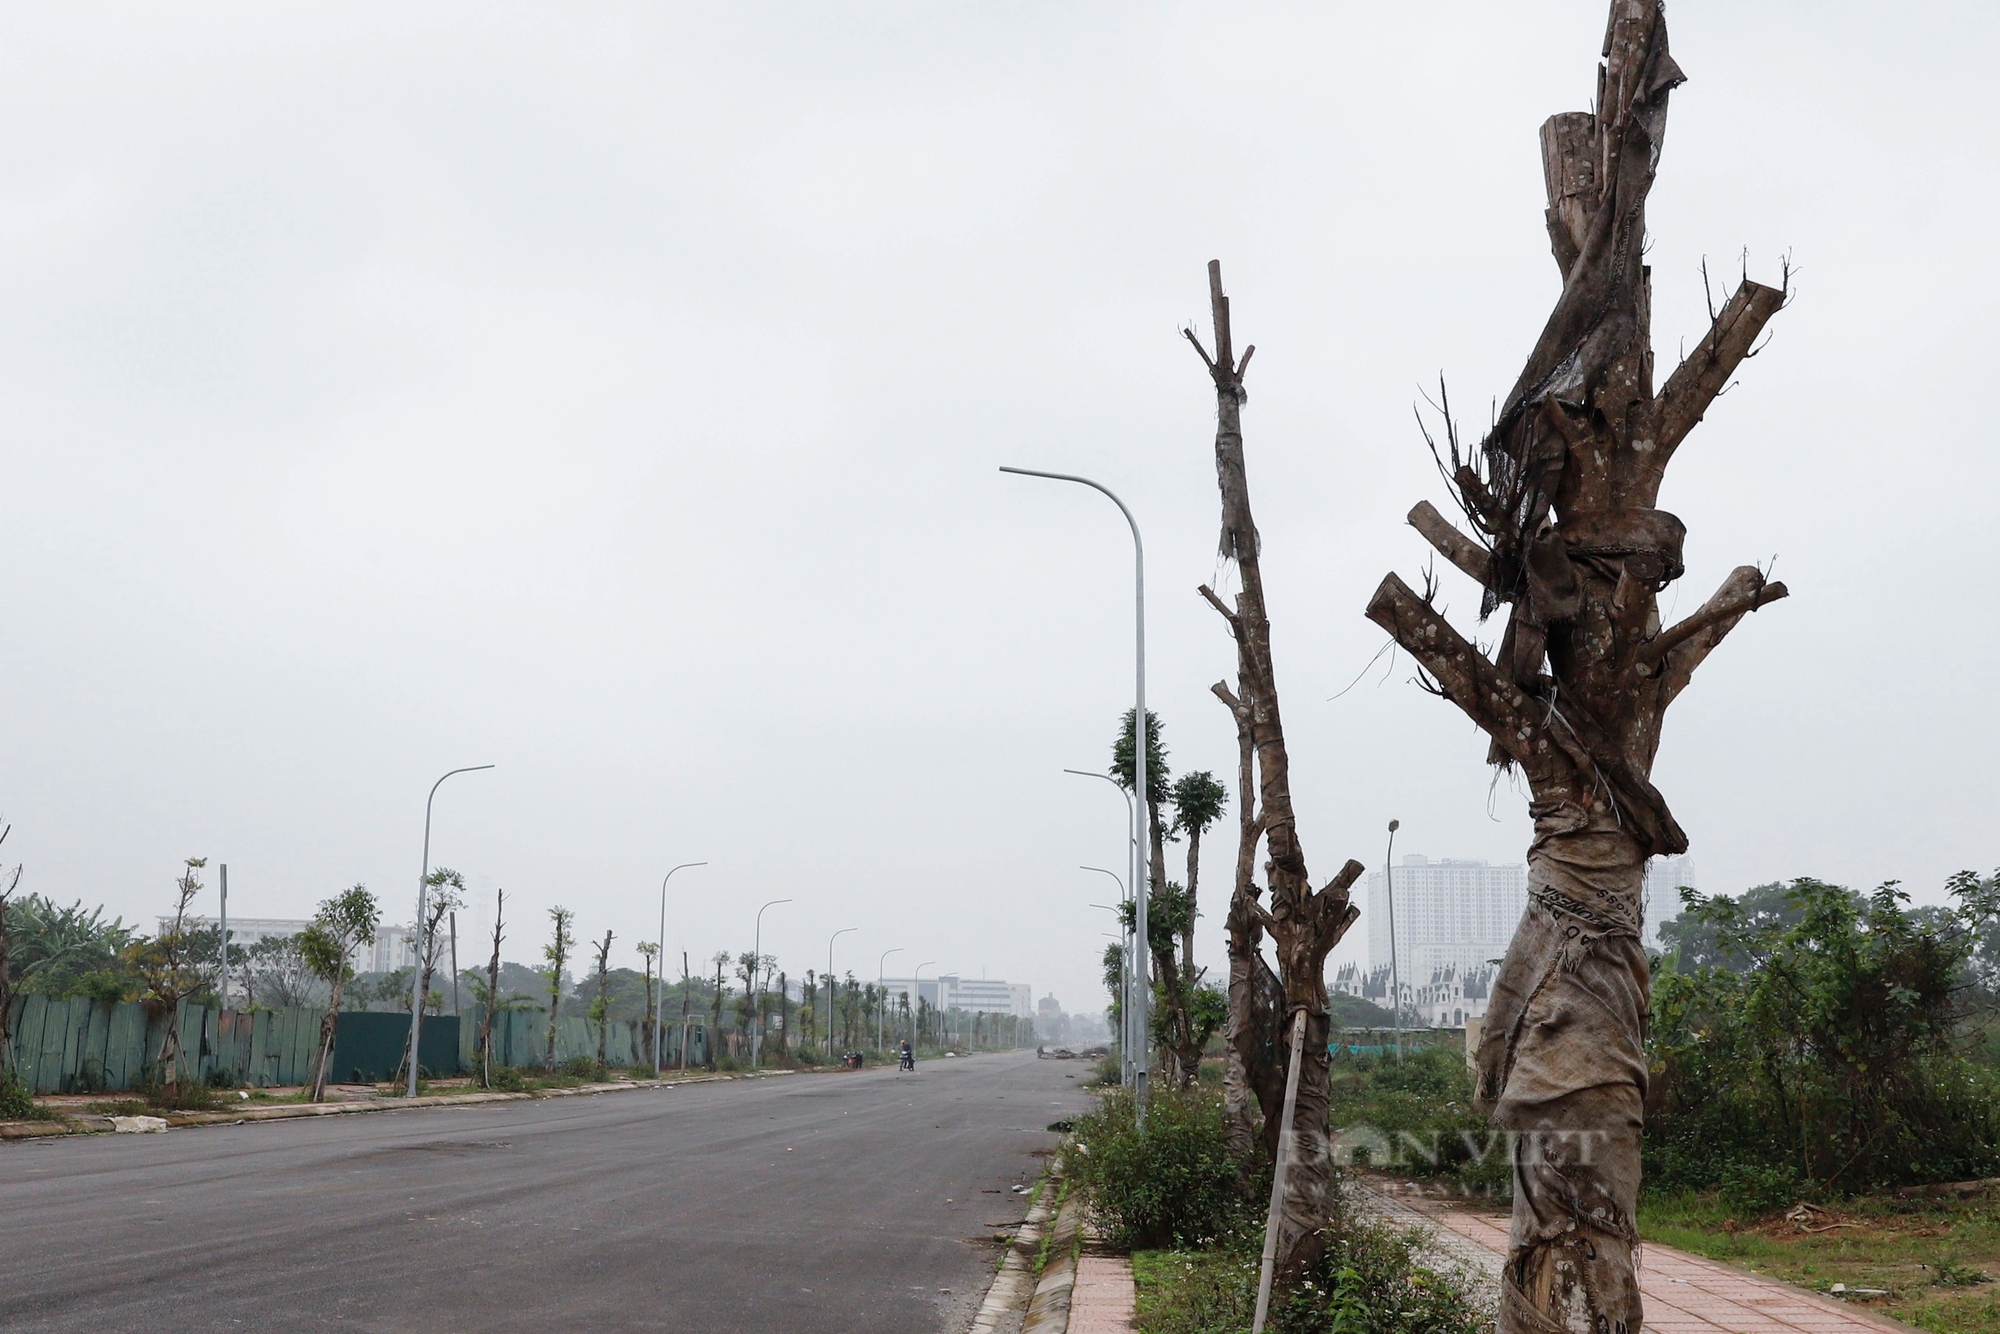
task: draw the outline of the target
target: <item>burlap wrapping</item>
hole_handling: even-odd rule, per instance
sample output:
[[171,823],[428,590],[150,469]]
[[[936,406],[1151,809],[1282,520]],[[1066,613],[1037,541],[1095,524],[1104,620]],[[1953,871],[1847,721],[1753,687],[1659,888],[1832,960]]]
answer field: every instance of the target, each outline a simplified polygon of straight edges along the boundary
[[1643,1312],[1633,1266],[1640,1135],[1647,1074],[1644,1050],[1649,971],[1639,934],[1643,856],[1609,816],[1593,817],[1570,803],[1535,803],[1536,836],[1529,855],[1530,903],[1497,975],[1477,1054],[1479,1105],[1512,1140],[1514,1195],[1499,1325],[1502,1334],[1639,1334]]

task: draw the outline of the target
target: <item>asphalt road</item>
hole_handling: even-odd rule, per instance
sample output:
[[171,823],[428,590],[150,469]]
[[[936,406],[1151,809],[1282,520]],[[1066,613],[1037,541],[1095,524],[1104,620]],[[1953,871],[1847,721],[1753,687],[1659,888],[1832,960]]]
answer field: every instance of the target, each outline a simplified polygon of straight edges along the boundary
[[933,1334],[965,1328],[995,1268],[994,1226],[1020,1220],[1025,1200],[1009,1188],[1038,1176],[1051,1122],[1083,1108],[1084,1061],[1037,1061],[1031,1053],[929,1061],[912,1076],[890,1070],[806,1075],[463,1108],[427,1109],[135,1135],[74,1137],[0,1144],[0,1328],[10,1331],[154,1332],[275,1330],[444,1331],[688,1330],[711,1334]]

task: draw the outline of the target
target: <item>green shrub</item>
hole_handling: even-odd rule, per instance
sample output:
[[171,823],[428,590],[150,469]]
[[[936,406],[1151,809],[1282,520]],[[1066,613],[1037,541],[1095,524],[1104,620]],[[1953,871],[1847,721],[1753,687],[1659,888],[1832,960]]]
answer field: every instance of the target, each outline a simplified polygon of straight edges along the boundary
[[[1479,1334],[1492,1328],[1492,1314],[1466,1295],[1452,1278],[1422,1265],[1410,1233],[1343,1215],[1328,1229],[1326,1258],[1293,1289],[1274,1292],[1269,1328],[1276,1334]],[[1207,1250],[1143,1253],[1134,1257],[1140,1328],[1151,1334],[1238,1334],[1250,1326],[1254,1311],[1262,1237],[1261,1223],[1244,1222]]]
[[1255,1213],[1255,1203],[1244,1196],[1235,1165],[1225,1147],[1223,1101],[1214,1091],[1199,1087],[1188,1091],[1154,1090],[1142,1130],[1135,1125],[1133,1098],[1125,1089],[1106,1091],[1094,1111],[1078,1119],[1063,1162],[1074,1184],[1086,1194],[1089,1210],[1108,1242],[1126,1248],[1202,1245]]
[[562,1075],[588,1082],[603,1082],[610,1076],[606,1065],[593,1056],[585,1055],[572,1056],[559,1064],[558,1070]]
[[229,1090],[237,1088],[240,1082],[234,1071],[228,1067],[219,1065],[211,1068],[205,1082],[210,1088],[220,1090]]
[[1392,1055],[1357,1054],[1339,1048],[1331,1054],[1329,1076],[1329,1121],[1360,1166],[1388,1168],[1409,1176],[1449,1180],[1468,1190],[1505,1196],[1511,1189],[1511,1165],[1505,1141],[1473,1107],[1474,1082],[1460,1052],[1447,1046],[1411,1048],[1400,1062]]
[[507,1065],[493,1065],[488,1074],[488,1086],[492,1091],[513,1092],[527,1091],[528,1086],[527,1078],[519,1068]]
[[1995,885],[1968,873],[1952,878],[1950,907],[1910,909],[1904,893],[1890,884],[1865,897],[1817,880],[1795,880],[1784,893],[1782,910],[1691,894],[1674,936],[1692,953],[1661,959],[1653,982],[1645,1177],[1666,1188],[1720,1188],[1745,1210],[1778,1208],[1802,1195],[1842,1194],[1872,1187],[2000,1176],[2000,1072],[1977,1059],[1989,1043],[1969,1007],[1975,991],[1965,983],[1982,933],[1991,930],[1996,906]]
[[32,1095],[32,1091],[16,1072],[10,1068],[0,1069],[0,1121],[13,1121],[33,1119],[38,1109]]

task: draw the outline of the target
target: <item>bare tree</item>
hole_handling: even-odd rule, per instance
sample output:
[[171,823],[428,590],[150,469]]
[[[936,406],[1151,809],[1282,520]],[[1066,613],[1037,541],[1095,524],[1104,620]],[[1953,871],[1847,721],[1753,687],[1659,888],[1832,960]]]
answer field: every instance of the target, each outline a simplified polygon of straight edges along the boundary
[[604,939],[597,949],[597,998],[590,1008],[590,1016],[597,1024],[599,1032],[598,1059],[600,1067],[608,1062],[608,1022],[609,1010],[608,987],[608,957],[613,938],[612,930],[607,929]]
[[557,906],[548,910],[554,929],[551,942],[543,948],[544,958],[548,965],[549,1003],[545,1067],[553,1069],[554,1065],[563,973],[574,942],[570,933],[575,916],[570,910]]
[[497,889],[492,951],[488,970],[485,1001],[482,1007],[480,1042],[482,1087],[491,1088],[492,1048],[492,1032],[495,1013],[500,1003],[498,994],[501,944],[503,939],[504,889]]
[[708,1044],[709,1066],[711,1070],[715,1069],[718,1048],[721,1040],[721,1024],[726,988],[724,970],[730,962],[730,955],[725,951],[718,951],[713,959],[716,969],[715,991],[713,1001],[713,1025]]
[[[653,1050],[654,1037],[659,1020],[654,991],[655,969],[661,950],[660,944],[655,942],[640,942],[636,948],[642,957],[645,973],[645,1012],[641,1035],[642,1055]],[[661,999],[664,994],[663,974],[660,979]]]
[[[1322,1230],[1329,1216],[1333,1170],[1328,1124],[1328,1039],[1330,1019],[1325,981],[1325,958],[1358,916],[1347,891],[1364,868],[1352,859],[1317,893],[1312,889],[1289,789],[1289,761],[1282,730],[1258,542],[1250,506],[1240,422],[1244,373],[1255,347],[1234,357],[1228,299],[1223,293],[1219,262],[1211,261],[1208,272],[1216,346],[1212,357],[1191,328],[1183,331],[1209,370],[1217,392],[1218,428],[1215,447],[1222,516],[1222,553],[1236,562],[1241,584],[1233,609],[1205,585],[1199,591],[1226,620],[1237,645],[1237,691],[1220,682],[1212,689],[1247,727],[1257,774],[1255,829],[1265,840],[1270,907],[1260,903],[1254,882],[1244,884],[1243,852],[1254,858],[1254,845],[1239,852],[1239,891],[1231,910],[1269,933],[1277,960],[1284,1019],[1305,1016],[1292,1143],[1280,1146],[1278,1108],[1266,1103],[1265,1142],[1274,1153],[1289,1151],[1291,1164],[1278,1205],[1277,1272],[1289,1280],[1315,1264],[1325,1250]],[[1246,1068],[1255,1056],[1268,1060],[1271,1032],[1232,1022],[1232,1041],[1243,1043]],[[1245,977],[1241,1009],[1254,1016],[1255,978]]]
[[371,893],[358,883],[335,898],[322,902],[312,923],[298,937],[299,950],[308,969],[329,985],[329,1002],[321,1020],[316,1064],[310,1100],[315,1103],[324,1102],[344,985],[354,976],[353,959],[358,948],[373,942],[379,922],[379,909]]
[[1564,291],[1477,453],[1464,457],[1444,400],[1444,445],[1431,447],[1476,538],[1465,536],[1427,503],[1413,509],[1409,522],[1481,588],[1482,616],[1512,604],[1493,660],[1450,627],[1432,603],[1390,574],[1371,599],[1367,613],[1421,664],[1427,687],[1449,699],[1490,735],[1489,762],[1521,770],[1531,789],[1530,904],[1497,976],[1478,1052],[1480,1102],[1514,1141],[1515,1192],[1500,1319],[1502,1331],[1638,1330],[1643,1312],[1632,1263],[1647,1064],[1643,1046],[1650,976],[1640,940],[1643,869],[1648,856],[1683,852],[1688,840],[1649,778],[1664,714],[1702,661],[1745,615],[1787,594],[1754,566],[1739,567],[1700,611],[1663,630],[1656,595],[1682,574],[1683,523],[1655,506],[1665,465],[1744,360],[1787,291],[1744,280],[1692,352],[1654,393],[1644,209],[1661,151],[1670,91],[1685,78],[1669,54],[1661,0],[1613,0],[1593,111],[1555,115],[1541,127],[1548,228]]

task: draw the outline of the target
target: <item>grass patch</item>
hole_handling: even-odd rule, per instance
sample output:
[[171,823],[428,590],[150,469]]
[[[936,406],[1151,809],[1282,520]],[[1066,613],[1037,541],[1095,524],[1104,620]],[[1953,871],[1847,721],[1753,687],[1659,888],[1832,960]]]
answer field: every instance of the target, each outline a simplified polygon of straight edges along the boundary
[[1854,1299],[1854,1303],[1939,1334],[2000,1334],[2000,1287],[1989,1280],[2000,1273],[2000,1197],[1990,1193],[1962,1201],[1874,1196],[1854,1197],[1794,1221],[1779,1213],[1741,1219],[1719,1192],[1641,1195],[1638,1222],[1644,1238],[1826,1293],[1833,1284],[1887,1290],[1886,1298]]

